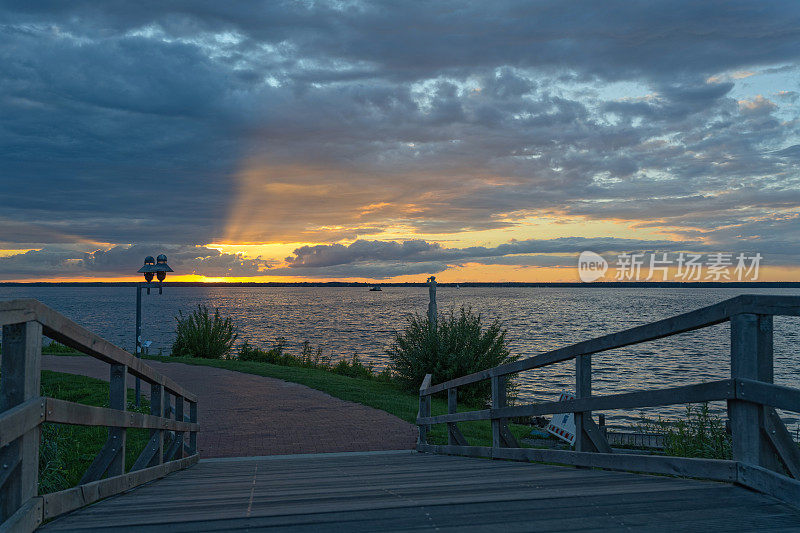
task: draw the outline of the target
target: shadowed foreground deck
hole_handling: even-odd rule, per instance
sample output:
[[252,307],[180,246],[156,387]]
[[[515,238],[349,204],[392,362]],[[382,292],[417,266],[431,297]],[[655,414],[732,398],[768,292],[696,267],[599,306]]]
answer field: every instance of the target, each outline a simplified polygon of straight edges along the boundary
[[224,531],[252,528],[299,531],[386,531],[437,530],[441,531],[674,530],[750,531],[763,530],[800,531],[800,511],[771,497],[729,484],[536,464],[431,455],[403,451],[209,460],[183,471],[83,509],[47,524],[43,530],[95,531],[104,529],[118,531]]

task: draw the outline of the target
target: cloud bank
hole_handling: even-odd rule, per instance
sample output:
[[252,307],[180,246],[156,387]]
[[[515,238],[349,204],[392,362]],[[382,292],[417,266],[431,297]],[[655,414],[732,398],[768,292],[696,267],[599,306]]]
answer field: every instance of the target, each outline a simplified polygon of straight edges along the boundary
[[[799,81],[800,6],[795,2],[555,2],[439,2],[432,4],[350,1],[225,3],[213,2],[11,2],[0,9],[0,249],[37,250],[0,259],[0,278],[54,275],[60,268],[126,274],[144,243],[164,243],[188,269],[206,275],[349,275],[429,272],[468,260],[532,262],[521,257],[567,242],[541,238],[481,247],[451,247],[435,236],[499,230],[520,231],[535,217],[617,222],[708,247],[730,250],[757,245],[784,264],[800,265],[797,235],[800,206]],[[213,243],[308,243],[282,264],[220,252],[204,246]],[[649,237],[630,246],[656,247]],[[403,239],[374,237],[391,233],[408,235]]]

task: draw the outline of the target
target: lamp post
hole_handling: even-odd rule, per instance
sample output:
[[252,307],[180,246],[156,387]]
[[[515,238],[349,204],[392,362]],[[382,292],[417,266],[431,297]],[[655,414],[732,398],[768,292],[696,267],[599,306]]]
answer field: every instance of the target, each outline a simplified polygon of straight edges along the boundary
[[[141,358],[141,345],[142,341],[141,336],[141,291],[145,287],[149,296],[150,289],[158,286],[159,294],[163,294],[163,290],[162,283],[166,277],[167,272],[174,272],[168,265],[166,255],[161,254],[154,260],[152,256],[147,256],[144,260],[144,265],[136,272],[143,273],[145,279],[145,283],[140,282],[136,284],[136,321],[135,344],[134,356],[138,358]],[[135,385],[135,401],[137,408],[140,404],[140,378],[136,376]],[[154,276],[158,279],[158,284],[152,283]]]

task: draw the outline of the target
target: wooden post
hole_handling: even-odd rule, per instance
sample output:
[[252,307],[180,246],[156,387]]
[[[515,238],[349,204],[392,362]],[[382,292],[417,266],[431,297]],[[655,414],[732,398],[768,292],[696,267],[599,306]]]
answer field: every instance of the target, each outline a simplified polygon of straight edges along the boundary
[[[175,435],[177,448],[177,452],[172,459],[179,459],[184,457],[183,443],[184,443],[184,431],[176,431]],[[175,420],[183,422],[184,420],[184,398],[181,396],[176,396],[175,403]]]
[[[127,366],[119,364],[112,364],[110,371],[110,408],[119,410],[125,412],[127,405]],[[122,427],[109,427],[109,438],[114,456],[108,467],[107,472],[109,477],[125,474],[125,468],[126,428]]]
[[[420,387],[418,417],[429,417],[431,414],[431,401],[429,395],[424,395],[423,391],[429,387],[431,382],[432,375],[427,373]],[[430,425],[424,424],[418,424],[419,435],[418,438],[418,444],[422,445],[427,444],[427,435],[430,429]]]
[[[3,353],[0,365],[0,412],[6,411],[24,402],[40,395],[41,377],[41,348],[42,328],[39,322],[26,322],[3,326],[2,349]],[[0,486],[0,524],[7,519],[31,498],[38,495],[38,473],[40,430],[38,425],[0,450],[0,478],[7,476],[5,483]]]
[[[164,417],[163,399],[164,395],[163,386],[156,384],[150,384],[150,413],[155,416]],[[160,429],[150,431],[151,437],[157,436],[157,450],[147,466],[157,466],[163,462],[163,453],[164,431]]]
[[[457,412],[457,388],[451,388],[447,390],[448,394],[448,414],[453,414]],[[452,428],[456,425],[448,423],[448,445],[457,445],[456,439],[453,434]]]
[[[193,455],[197,453],[197,431],[192,431],[189,435],[189,454]],[[197,423],[198,419],[198,407],[197,402],[189,402],[189,412],[190,422]]]
[[[163,450],[164,454],[162,457],[162,461],[170,460],[166,457],[169,452],[168,450],[173,445],[175,433],[171,431],[165,431],[163,434]],[[163,416],[166,418],[172,418],[173,408],[171,402],[171,396],[165,389],[163,392]]]
[[[467,446],[468,442],[459,429],[457,423],[447,423],[448,429],[448,445]],[[448,414],[453,414],[457,413],[457,387],[448,388]]]
[[[505,376],[491,376],[491,402],[492,409],[498,409],[505,406],[505,388],[504,380]],[[492,448],[498,448],[502,447],[502,419],[492,418],[491,422],[492,436]]]
[[[773,381],[773,323],[771,315],[759,315],[746,313],[732,316],[730,320],[731,328],[731,377],[736,378],[743,378],[769,382]],[[765,422],[763,409],[761,405],[739,400],[728,400],[728,412],[731,426],[733,459],[748,464],[773,468],[775,464],[774,455],[763,430]]]
[[[576,364],[576,398],[583,398],[591,396],[591,355],[580,355],[575,358]],[[575,451],[581,452],[596,451],[585,429],[589,422],[587,419],[591,419],[591,412],[582,413],[576,412],[574,416],[576,434],[575,447]]]

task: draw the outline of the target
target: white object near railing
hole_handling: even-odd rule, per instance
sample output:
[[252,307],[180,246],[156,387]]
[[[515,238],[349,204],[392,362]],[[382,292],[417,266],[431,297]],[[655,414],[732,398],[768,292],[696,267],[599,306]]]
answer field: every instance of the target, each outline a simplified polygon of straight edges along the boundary
[[[797,505],[800,500],[800,451],[775,410],[800,411],[800,390],[773,384],[773,316],[800,316],[800,296],[743,295],[701,309],[582,342],[431,386],[428,375],[420,390],[419,435],[418,450],[422,452],[558,463],[578,466],[684,476],[737,483]],[[726,322],[731,326],[731,378],[692,385],[593,397],[591,390],[591,354],[674,335]],[[649,407],[725,400],[732,434],[732,461],[633,454],[614,454],[592,417],[592,411]],[[505,404],[503,381],[508,375],[571,360],[576,360],[576,399],[510,407]],[[537,416],[558,413],[574,413],[576,426],[575,451],[521,448],[508,430],[506,419],[517,416]],[[455,400],[458,387],[491,379],[492,409],[457,412]],[[491,419],[493,446],[469,446],[457,427],[457,422]],[[426,442],[430,424],[448,424],[448,445],[434,445]],[[431,416],[430,396],[445,391],[448,395],[448,414]]]

